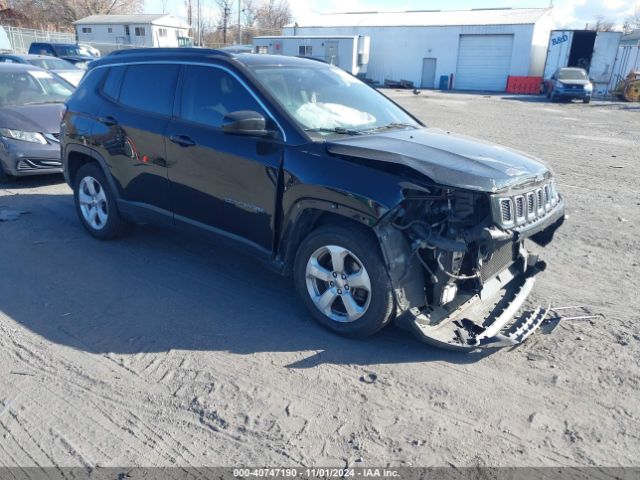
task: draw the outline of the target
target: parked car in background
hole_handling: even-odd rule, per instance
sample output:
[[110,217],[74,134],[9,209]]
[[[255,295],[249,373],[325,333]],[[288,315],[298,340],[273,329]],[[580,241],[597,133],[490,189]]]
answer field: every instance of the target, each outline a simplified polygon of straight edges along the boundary
[[101,56],[101,51],[96,48],[88,44],[80,43],[77,44],[80,50],[84,55],[91,56],[96,58],[100,58]]
[[561,100],[568,100],[577,99],[581,100],[585,103],[589,103],[593,92],[593,86],[586,71],[582,68],[566,67],[557,69],[547,83],[547,97],[553,102]]
[[85,70],[77,67],[73,64],[63,59],[45,55],[19,54],[0,54],[0,63],[18,63],[32,65],[52,72],[58,75],[76,87],[84,75]]
[[51,43],[43,42],[34,42],[30,45],[28,54],[47,55],[61,58],[73,64],[79,68],[86,68],[87,64],[97,58],[86,54],[78,45],[74,44]]
[[63,103],[75,88],[69,83],[46,70],[26,64],[2,63],[0,67],[0,180],[6,181],[12,177],[37,174],[58,173],[62,171],[61,166],[59,137]]

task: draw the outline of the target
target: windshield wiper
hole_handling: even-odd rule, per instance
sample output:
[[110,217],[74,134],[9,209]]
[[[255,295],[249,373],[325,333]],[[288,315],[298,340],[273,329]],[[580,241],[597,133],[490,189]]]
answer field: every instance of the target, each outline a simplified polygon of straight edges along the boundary
[[305,128],[304,130],[308,132],[323,132],[339,134],[346,135],[361,135],[362,131],[340,127],[328,128],[320,127],[318,128]]
[[364,130],[364,132],[368,132],[366,133],[372,132],[392,129],[399,128],[410,128],[414,129],[419,128],[415,125],[403,123],[394,122],[388,124]]

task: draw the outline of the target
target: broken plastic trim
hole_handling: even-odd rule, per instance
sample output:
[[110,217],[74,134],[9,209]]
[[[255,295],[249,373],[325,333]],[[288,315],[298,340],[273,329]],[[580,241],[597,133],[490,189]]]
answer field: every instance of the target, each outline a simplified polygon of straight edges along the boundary
[[515,317],[531,292],[537,275],[546,268],[546,264],[532,255],[528,255],[509,267],[485,284],[481,292],[477,294],[459,293],[454,302],[443,306],[429,307],[423,310],[413,308],[403,313],[396,321],[402,327],[410,329],[423,341],[441,347],[458,350],[474,350],[479,348],[513,346],[522,342],[537,330],[548,314],[548,309],[537,308],[531,314]]

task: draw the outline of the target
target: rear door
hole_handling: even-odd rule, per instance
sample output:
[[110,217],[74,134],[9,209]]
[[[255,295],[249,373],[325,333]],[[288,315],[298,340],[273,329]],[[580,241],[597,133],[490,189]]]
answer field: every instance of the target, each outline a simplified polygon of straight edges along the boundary
[[108,163],[120,195],[121,199],[132,204],[152,210],[169,218],[171,217],[169,202],[165,142],[164,137],[173,108],[178,75],[181,66],[173,64],[135,64],[131,65],[111,67],[101,91],[105,99],[92,134],[92,140]]
[[268,118],[268,114],[243,82],[234,74],[223,67],[185,65],[182,76],[178,114],[170,123],[167,132],[167,156],[169,163],[170,197],[175,219],[214,233],[221,233],[241,241],[269,255],[272,250],[278,175],[284,144],[279,140],[224,134],[221,128],[224,115],[231,112],[247,110],[258,111]]

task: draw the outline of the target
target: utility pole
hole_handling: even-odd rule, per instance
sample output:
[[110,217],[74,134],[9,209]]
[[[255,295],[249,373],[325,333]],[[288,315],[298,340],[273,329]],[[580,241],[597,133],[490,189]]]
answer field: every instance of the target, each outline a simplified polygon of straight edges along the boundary
[[230,15],[231,11],[231,10],[226,4],[224,8],[223,17],[223,42],[226,46],[227,40],[227,31],[228,19]]
[[238,2],[238,45],[241,45],[242,43],[241,23],[241,6],[242,0],[237,0]]

